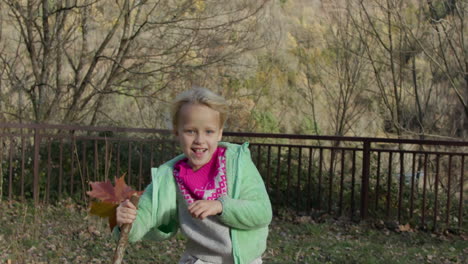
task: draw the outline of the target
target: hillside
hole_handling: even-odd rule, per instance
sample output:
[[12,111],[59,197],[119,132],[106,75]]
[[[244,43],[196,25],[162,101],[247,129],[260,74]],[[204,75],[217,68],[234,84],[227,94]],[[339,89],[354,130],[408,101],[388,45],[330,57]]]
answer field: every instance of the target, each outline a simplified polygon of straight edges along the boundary
[[409,137],[468,138],[468,31],[466,25],[468,2],[442,0],[426,2],[415,1],[299,0],[213,1],[205,0],[131,1],[78,1],[74,4],[61,1],[39,1],[29,5],[24,1],[7,0],[0,3],[0,120],[10,122],[33,122],[163,128],[168,128],[168,106],[175,94],[194,85],[205,86],[222,94],[230,101],[232,113],[225,130],[235,131],[389,137]]

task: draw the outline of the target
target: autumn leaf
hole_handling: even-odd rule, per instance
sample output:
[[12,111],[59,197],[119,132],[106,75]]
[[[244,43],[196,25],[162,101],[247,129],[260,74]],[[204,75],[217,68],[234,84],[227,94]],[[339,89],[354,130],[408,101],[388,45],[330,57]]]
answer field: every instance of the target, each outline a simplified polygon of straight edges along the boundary
[[134,193],[138,193],[138,192],[133,190],[130,186],[126,185],[124,180],[124,176],[121,177],[116,179],[115,190],[115,196],[118,200],[119,198],[119,203],[124,201],[125,199],[129,199]]
[[92,186],[92,191],[88,191],[87,194],[92,197],[98,199],[103,202],[108,202],[112,203],[113,202],[117,203],[118,202],[115,195],[114,187],[109,180],[105,182],[90,182],[91,188]]
[[109,224],[111,231],[116,224],[116,209],[120,203],[129,198],[134,194],[141,195],[142,192],[137,191],[133,190],[130,186],[126,185],[124,178],[125,174],[121,177],[115,179],[115,186],[113,186],[109,180],[105,182],[90,182],[91,188],[92,186],[92,191],[88,191],[87,193],[90,197],[95,198],[100,201],[91,203],[90,214],[99,216],[105,218],[109,218]]
[[115,204],[106,202],[92,202],[91,206],[90,211],[91,214],[96,215],[103,217],[107,217],[110,216],[113,211],[119,205]]
[[413,230],[410,225],[411,224],[408,224],[404,225],[399,225],[398,230],[401,232],[412,232]]

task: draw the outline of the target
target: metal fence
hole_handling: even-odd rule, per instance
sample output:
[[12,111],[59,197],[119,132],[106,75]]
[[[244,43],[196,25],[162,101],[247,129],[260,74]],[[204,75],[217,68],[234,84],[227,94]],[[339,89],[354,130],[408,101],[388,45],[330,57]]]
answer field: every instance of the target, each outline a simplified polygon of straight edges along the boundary
[[[453,141],[319,136],[241,133],[225,132],[223,140],[240,143],[249,140],[252,157],[263,177],[275,211],[288,208],[302,215],[318,215],[326,213],[358,220],[370,217],[377,219],[390,220],[431,228],[467,228],[463,218],[467,211],[467,198],[466,167],[468,151],[468,142]],[[180,153],[178,146],[168,130],[28,124],[4,124],[0,125],[0,197],[4,199],[32,199],[36,202],[50,203],[67,197],[80,201],[86,201],[85,192],[89,190],[89,182],[110,180],[125,173],[127,183],[137,189],[143,189],[150,181],[150,168],[158,165]]]

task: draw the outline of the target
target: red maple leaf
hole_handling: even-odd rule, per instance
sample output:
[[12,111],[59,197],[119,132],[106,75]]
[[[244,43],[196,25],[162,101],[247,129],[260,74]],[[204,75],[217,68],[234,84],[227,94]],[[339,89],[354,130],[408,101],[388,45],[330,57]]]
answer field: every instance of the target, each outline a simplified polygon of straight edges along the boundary
[[90,214],[96,215],[104,218],[105,217],[109,218],[109,224],[111,231],[116,224],[116,209],[120,203],[129,198],[134,194],[141,195],[142,192],[133,190],[130,186],[126,185],[124,178],[125,174],[121,177],[115,179],[115,186],[113,186],[109,180],[105,182],[90,182],[91,188],[92,186],[92,191],[88,191],[87,193],[90,197],[95,198],[99,200],[98,202],[92,202],[90,209]]

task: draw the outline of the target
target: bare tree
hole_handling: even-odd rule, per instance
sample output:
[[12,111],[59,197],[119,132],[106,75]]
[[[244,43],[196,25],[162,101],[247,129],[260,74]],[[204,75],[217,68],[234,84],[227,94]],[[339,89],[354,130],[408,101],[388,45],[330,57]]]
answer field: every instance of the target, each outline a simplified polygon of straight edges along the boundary
[[210,1],[206,0],[160,1],[120,0],[116,1],[86,0],[49,1],[45,0],[28,0],[23,1],[3,0],[0,5],[8,17],[9,40],[3,42],[0,57],[0,66],[6,70],[1,77],[8,83],[5,94],[13,94],[18,107],[3,111],[15,119],[23,119],[40,122],[80,123],[93,125],[101,118],[106,118],[105,103],[113,94],[128,97],[138,100],[143,98],[158,99],[163,91],[182,86],[182,80],[189,80],[191,75],[208,67],[231,60],[243,52],[260,47],[261,43],[250,29],[256,28],[267,0],[249,1]]
[[330,66],[318,67],[323,70],[320,82],[323,87],[328,99],[329,112],[332,117],[332,125],[334,135],[342,136],[347,134],[349,130],[353,128],[356,122],[368,108],[368,104],[369,100],[366,99],[367,78],[365,61],[363,57],[365,50],[361,42],[356,38],[349,14],[342,9],[342,11],[332,13],[330,18],[334,25],[333,29],[329,31],[326,49],[331,51]]
[[443,1],[437,8],[432,1],[427,0],[428,18],[428,22],[431,26],[431,30],[427,32],[429,42],[419,38],[413,38],[428,59],[434,65],[440,77],[433,79],[436,82],[444,81],[453,92],[454,96],[460,105],[454,107],[451,114],[452,118],[451,122],[456,127],[452,127],[453,135],[460,137],[466,137],[468,128],[468,56],[467,29],[465,17],[468,13],[468,3],[465,1]]
[[402,49],[404,37],[398,29],[398,22],[394,16],[394,10],[402,8],[402,2],[398,0],[375,1],[365,1],[359,0],[352,5],[349,5],[348,11],[362,43],[366,51],[366,57],[374,73],[375,82],[380,92],[381,99],[389,114],[392,129],[399,137],[402,133],[402,87],[404,66],[399,63],[400,53]]
[[[326,133],[342,136],[347,134],[368,108],[368,101],[365,94],[367,73],[364,55],[365,49],[357,37],[351,21],[350,15],[347,11],[346,3],[342,1],[334,1],[329,3],[323,11],[327,11],[323,25],[324,30],[322,44],[316,40],[315,34],[309,30],[296,30],[294,34],[298,44],[296,51],[301,70],[305,77],[298,90],[310,108],[308,111],[312,116],[314,123],[318,123],[317,107],[324,108],[331,131]],[[316,51],[320,48],[321,52],[319,57]]]
[[[352,3],[350,11],[361,40],[367,51],[366,56],[374,72],[374,78],[390,121],[392,126],[387,126],[386,130],[395,133],[400,136],[404,134],[415,134],[422,138],[426,135],[440,135],[462,137],[467,126],[466,103],[467,94],[465,76],[466,70],[466,48],[464,32],[464,15],[466,11],[466,4],[462,1],[438,1],[438,9],[434,7],[434,1],[403,1],[397,0],[375,1],[364,1],[360,0]],[[439,89],[451,88],[451,94]],[[453,105],[453,98],[459,102],[458,106]],[[446,120],[446,116],[452,116],[451,120]],[[443,95],[443,97],[438,97],[434,94]],[[428,75],[425,71],[432,73]]]

